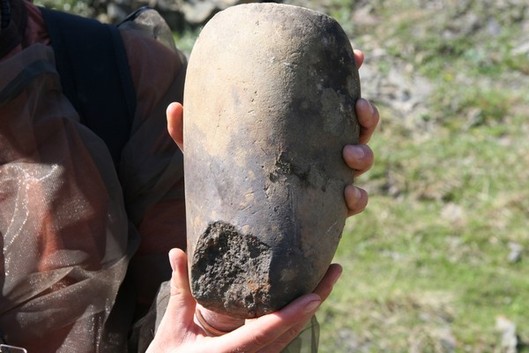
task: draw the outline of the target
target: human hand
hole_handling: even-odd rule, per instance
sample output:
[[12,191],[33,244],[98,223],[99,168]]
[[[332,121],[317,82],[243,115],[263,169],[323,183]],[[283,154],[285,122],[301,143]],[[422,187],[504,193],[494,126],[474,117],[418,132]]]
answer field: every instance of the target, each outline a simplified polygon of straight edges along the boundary
[[207,332],[198,324],[195,318],[195,312],[197,305],[190,291],[187,269],[186,255],[182,250],[174,249],[169,252],[170,261],[173,271],[171,281],[171,289],[169,302],[166,311],[153,340],[146,353],[207,353],[211,352],[222,353],[234,352],[261,353],[277,353],[287,346],[300,332],[331,292],[334,284],[339,277],[342,270],[340,265],[332,264],[324,277],[314,292],[300,297],[279,311],[248,321],[238,329],[217,337],[208,336]]
[[[343,150],[343,158],[346,163],[353,171],[353,177],[357,177],[370,169],[374,160],[374,156],[371,148],[367,145],[379,121],[379,114],[377,109],[374,105],[364,98],[360,98],[356,104],[356,114],[360,127],[359,144],[353,145],[346,145]],[[348,217],[362,212],[366,208],[368,200],[368,195],[366,191],[354,185],[349,185],[344,189],[345,199],[348,209]],[[354,52],[357,68],[360,68],[364,60],[364,56],[361,51],[355,50]]]

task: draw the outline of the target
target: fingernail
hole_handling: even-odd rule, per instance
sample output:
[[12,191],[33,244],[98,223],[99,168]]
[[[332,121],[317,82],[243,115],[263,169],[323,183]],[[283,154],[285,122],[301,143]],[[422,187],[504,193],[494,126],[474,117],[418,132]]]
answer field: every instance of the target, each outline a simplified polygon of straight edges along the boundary
[[368,100],[363,98],[361,98],[358,100],[358,104],[365,106],[363,107],[364,109],[369,107],[370,104]]
[[174,255],[174,249],[171,249],[168,255],[170,264],[172,271],[175,271],[176,267],[176,255]]
[[357,160],[364,158],[365,154],[365,152],[363,148],[355,145],[347,145],[346,148],[347,153],[352,155],[353,158]]
[[370,109],[371,114],[374,115],[375,115],[376,112],[375,107],[371,102],[368,102]]
[[365,156],[366,155],[364,149],[362,147],[356,146],[355,147],[355,152],[357,159],[363,159]]
[[362,194],[359,188],[354,186],[353,185],[355,197],[356,200],[360,200],[362,196]]
[[[340,268],[340,270],[337,274],[335,278],[333,280],[332,285],[334,286],[340,278],[342,274],[342,268]],[[360,191],[357,189],[356,193],[360,194]]]

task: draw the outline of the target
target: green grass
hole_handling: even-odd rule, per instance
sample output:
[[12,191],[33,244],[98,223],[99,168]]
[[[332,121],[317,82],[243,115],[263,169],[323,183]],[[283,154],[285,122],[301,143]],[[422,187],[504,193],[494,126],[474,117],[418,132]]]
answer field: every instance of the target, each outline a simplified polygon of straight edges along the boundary
[[[370,190],[370,204],[365,212],[349,220],[335,260],[343,264],[346,273],[319,316],[322,325],[321,352],[500,352],[500,336],[495,327],[497,317],[505,317],[516,324],[519,337],[526,345],[518,351],[528,352],[529,328],[528,224],[529,208],[529,158],[528,89],[510,88],[506,82],[494,82],[494,87],[481,87],[479,79],[489,79],[484,72],[470,78],[476,85],[458,86],[442,78],[434,81],[437,89],[430,103],[430,116],[435,117],[435,129],[418,134],[392,119],[392,110],[382,107],[382,124],[371,144],[376,156],[376,164],[371,171],[356,182]],[[508,262],[509,243],[519,243],[526,251],[519,262]],[[460,58],[456,65],[463,66],[465,58]]]
[[[489,9],[481,3],[468,1],[466,10],[451,8],[438,12],[417,7],[406,1],[392,0],[373,6],[371,13],[379,18],[376,23],[350,34],[360,48],[383,48],[389,55],[387,59],[371,62],[383,75],[393,65],[412,66],[412,72],[428,79],[434,88],[426,103],[427,115],[411,117],[415,125],[406,124],[401,113],[382,100],[378,102],[383,120],[371,143],[377,162],[370,172],[356,181],[370,192],[370,202],[366,211],[348,220],[335,260],[344,266],[344,275],[319,314],[322,329],[320,350],[324,353],[359,352],[501,352],[501,337],[496,327],[497,318],[504,317],[516,324],[517,333],[521,342],[518,352],[529,352],[529,233],[528,229],[529,207],[529,86],[521,83],[527,80],[529,57],[512,52],[520,38],[527,37],[527,23],[524,31],[520,22],[509,22],[513,15],[495,16],[501,27],[493,37],[483,28],[445,38],[441,35],[471,12],[479,18],[478,24],[487,23],[495,9]],[[512,242],[521,245],[525,251],[518,262],[508,260]]]
[[197,28],[186,28],[183,32],[179,33],[175,32],[174,35],[175,42],[178,48],[188,57],[192,49],[197,37],[201,30],[201,26]]
[[[498,352],[499,334],[495,330],[496,317],[503,316],[516,323],[520,339],[529,343],[529,294],[528,257],[522,255],[521,262],[508,262],[509,243],[519,243],[527,251],[529,247],[527,220],[529,213],[529,191],[526,186],[529,175],[529,149],[527,116],[505,106],[501,98],[496,104],[486,103],[495,112],[479,124],[471,125],[449,123],[448,119],[439,123],[439,129],[426,140],[409,138],[393,134],[399,129],[385,127],[397,123],[384,113],[380,129],[371,144],[377,158],[373,170],[358,180],[357,184],[366,186],[370,192],[370,204],[365,212],[349,220],[335,259],[344,266],[345,274],[320,315],[322,323],[322,352],[410,352],[414,346],[420,352],[445,352],[441,342],[448,337],[452,339],[457,352]],[[478,107],[482,105],[482,99],[470,93],[469,106]],[[359,343],[357,351],[347,345],[352,335]]]

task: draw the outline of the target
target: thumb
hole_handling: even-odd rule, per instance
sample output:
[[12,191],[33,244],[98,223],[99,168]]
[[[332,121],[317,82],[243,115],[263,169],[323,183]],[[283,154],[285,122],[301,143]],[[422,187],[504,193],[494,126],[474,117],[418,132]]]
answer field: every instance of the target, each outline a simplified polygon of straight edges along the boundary
[[169,134],[176,143],[183,152],[184,145],[183,147],[183,108],[182,104],[176,102],[172,102],[166,109],[167,129]]
[[168,307],[172,305],[175,309],[179,309],[191,312],[191,318],[193,315],[196,303],[191,293],[188,274],[187,261],[187,256],[183,250],[174,247],[169,253],[169,258],[172,270],[171,286],[171,290],[170,294],[171,296]]
[[169,253],[169,258],[172,269],[172,275],[170,283],[170,297],[167,307],[156,334],[156,339],[162,344],[167,344],[171,341],[177,341],[181,343],[187,336],[190,331],[195,331],[195,326],[193,320],[196,304],[190,290],[187,268],[187,258],[185,253],[180,249],[172,249]]

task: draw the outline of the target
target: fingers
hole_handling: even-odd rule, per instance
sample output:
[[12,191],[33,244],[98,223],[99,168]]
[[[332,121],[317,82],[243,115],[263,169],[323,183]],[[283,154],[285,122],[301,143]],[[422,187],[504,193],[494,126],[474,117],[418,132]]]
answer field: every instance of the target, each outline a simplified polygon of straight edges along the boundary
[[183,108],[182,104],[177,102],[173,102],[166,108],[167,127],[169,134],[181,150],[183,153]]
[[308,317],[304,322],[293,326],[287,330],[280,336],[272,342],[264,347],[258,350],[257,353],[276,353],[281,352],[294,340],[299,336],[310,320]]
[[187,262],[185,253],[179,249],[172,249],[169,254],[170,263],[173,271],[170,283],[170,296],[167,308],[160,324],[155,338],[156,342],[159,346],[181,343],[190,332],[197,333],[197,328],[193,321],[196,303],[191,294],[188,278],[187,269]]
[[236,318],[223,314],[212,311],[206,308],[199,304],[197,304],[195,315],[199,325],[203,328],[206,334],[210,336],[219,336],[232,331],[245,324],[245,319]]
[[[273,353],[281,351],[305,329],[307,325],[307,322],[314,316],[310,316],[305,320],[299,322],[287,330],[270,345],[259,352],[262,353]],[[339,278],[342,272],[342,267],[337,264],[331,264],[323,278],[315,289],[313,293],[319,296],[322,302],[326,300],[332,291],[335,284]]]
[[353,50],[354,54],[355,62],[357,69],[359,69],[363,63],[364,59],[364,54],[361,50],[355,49]]
[[196,304],[191,294],[187,274],[187,264],[185,252],[174,248],[169,254],[171,266],[173,270],[169,303],[165,314],[154,339],[148,349],[149,353],[168,351],[168,349],[182,349],[189,352],[191,348],[199,349],[196,351],[213,351],[213,346],[216,351],[223,352],[276,353],[280,351],[299,335],[324,300],[328,297],[342,270],[340,266],[335,264],[331,265],[322,280],[313,293],[302,296],[278,311],[247,322],[247,324],[238,329],[219,337],[203,337],[193,322],[193,314],[195,310]]
[[346,145],[343,150],[343,158],[348,167],[353,170],[353,176],[356,177],[362,174],[368,170],[372,167],[374,161],[374,157],[373,153],[371,149],[368,145]]
[[342,269],[341,265],[337,264],[331,264],[323,278],[320,282],[316,288],[313,293],[318,295],[322,301],[326,300],[330,294],[335,284],[340,277],[342,273]]
[[279,311],[250,321],[245,325],[238,329],[219,338],[219,342],[220,346],[236,351],[252,353],[259,352],[278,352],[300,333],[304,326],[315,313],[321,304],[321,298],[315,294],[308,294],[297,299]]
[[356,104],[356,112],[358,121],[360,125],[360,132],[359,143],[364,144],[368,143],[374,131],[380,120],[379,115],[377,108],[366,99],[360,98]]
[[294,340],[299,337],[302,333],[308,326],[308,324],[313,316],[302,323],[299,324],[292,327],[275,340],[272,344],[258,351],[258,353],[274,353],[281,352]]
[[[367,144],[375,130],[380,120],[378,111],[375,106],[365,99],[361,98],[356,102],[356,111],[357,117],[360,127],[359,144],[355,145],[348,145],[343,148],[343,157],[345,162],[353,171],[353,176],[356,177],[362,174],[371,168],[373,164],[374,158],[373,152]],[[345,198],[348,209],[348,217],[362,212],[366,208],[368,201],[368,195],[366,191],[353,185],[345,187]]]
[[368,202],[368,195],[366,191],[353,185],[348,185],[344,190],[346,204],[348,208],[348,216],[350,216],[363,212],[367,206]]
[[316,288],[313,293],[305,295],[297,299],[279,311],[248,322],[242,327],[220,338],[224,339],[223,347],[232,347],[244,352],[275,353],[280,351],[288,345],[291,341],[297,337],[317,311],[323,301],[328,298],[335,284],[342,272],[342,267],[337,264],[332,264]]
[[189,281],[188,277],[187,264],[187,257],[184,251],[177,248],[173,248],[169,253],[169,258],[172,270],[171,287],[171,297],[175,297],[176,299],[185,301],[187,303],[191,302],[195,303],[191,293]]

